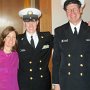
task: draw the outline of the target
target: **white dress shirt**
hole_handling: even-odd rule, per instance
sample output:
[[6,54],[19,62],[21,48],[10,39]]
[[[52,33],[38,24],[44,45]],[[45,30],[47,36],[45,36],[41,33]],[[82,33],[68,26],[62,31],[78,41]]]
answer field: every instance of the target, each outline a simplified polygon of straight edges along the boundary
[[76,25],[75,25],[70,22],[70,25],[73,33],[74,35],[75,28],[74,30],[75,26],[77,30],[77,34],[79,34],[80,27],[81,23],[81,21]]
[[32,35],[28,32],[26,30],[26,36],[29,43],[32,43],[30,42],[31,40],[31,36],[34,36],[33,37],[35,47],[36,48],[39,41],[39,39],[36,31],[33,35]]

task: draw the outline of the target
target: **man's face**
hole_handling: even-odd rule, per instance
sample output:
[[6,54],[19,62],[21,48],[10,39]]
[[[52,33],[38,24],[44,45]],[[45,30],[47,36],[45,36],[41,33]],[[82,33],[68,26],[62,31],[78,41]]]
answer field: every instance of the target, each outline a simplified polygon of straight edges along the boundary
[[76,4],[69,4],[66,8],[66,13],[68,18],[71,23],[76,24],[80,21],[82,12],[82,8],[78,8],[80,7]]
[[32,34],[35,32],[38,24],[38,20],[36,21],[24,22],[24,25],[27,31]]

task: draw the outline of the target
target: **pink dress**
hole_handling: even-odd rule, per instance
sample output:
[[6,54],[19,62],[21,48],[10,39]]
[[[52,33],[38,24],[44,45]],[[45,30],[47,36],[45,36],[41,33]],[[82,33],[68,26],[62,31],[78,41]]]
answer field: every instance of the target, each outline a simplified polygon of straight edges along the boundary
[[0,90],[19,90],[17,76],[18,69],[19,65],[18,67],[19,63],[19,60],[18,55],[16,51],[8,54],[4,53],[1,49],[0,51]]

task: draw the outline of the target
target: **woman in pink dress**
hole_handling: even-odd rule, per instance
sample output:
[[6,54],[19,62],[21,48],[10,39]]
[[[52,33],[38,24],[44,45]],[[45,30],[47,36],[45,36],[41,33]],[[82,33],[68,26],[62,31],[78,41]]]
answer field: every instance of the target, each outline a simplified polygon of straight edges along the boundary
[[16,40],[17,33],[14,28],[15,27],[9,26],[5,28],[1,34],[0,41],[0,90],[19,90],[17,77],[19,61],[18,55],[16,51],[17,43],[17,38]]

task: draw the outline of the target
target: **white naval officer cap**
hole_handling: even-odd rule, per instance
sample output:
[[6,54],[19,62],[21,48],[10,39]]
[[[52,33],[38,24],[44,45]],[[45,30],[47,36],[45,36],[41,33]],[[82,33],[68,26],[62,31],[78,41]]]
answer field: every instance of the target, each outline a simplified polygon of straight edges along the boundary
[[[85,0],[73,0],[76,1],[80,1],[81,5],[81,7],[84,7],[85,4]],[[61,5],[64,6],[64,3],[67,1],[74,1],[72,0],[61,0]]]
[[39,9],[33,8],[26,8],[24,9],[19,11],[19,15],[23,20],[25,22],[33,21],[37,21],[40,17],[41,15],[41,11]]

